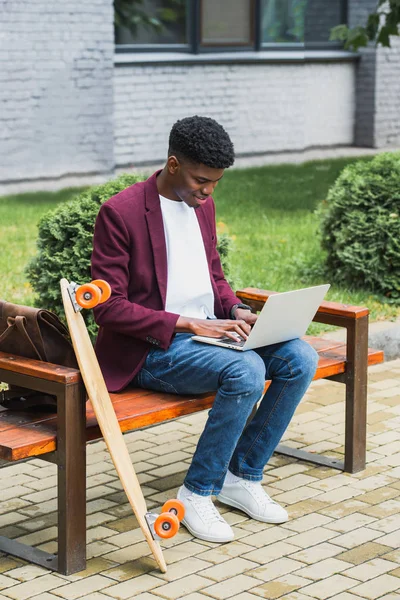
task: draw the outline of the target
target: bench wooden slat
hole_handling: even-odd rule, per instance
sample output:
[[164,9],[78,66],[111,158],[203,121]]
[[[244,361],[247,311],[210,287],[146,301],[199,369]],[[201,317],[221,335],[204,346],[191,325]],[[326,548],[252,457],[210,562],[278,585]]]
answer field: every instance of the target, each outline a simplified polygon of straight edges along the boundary
[[16,371],[22,374],[37,377],[46,380],[64,384],[66,385],[81,382],[80,370],[31,359],[29,359],[2,352],[0,352],[0,368],[9,371]]
[[[336,302],[323,301],[318,309],[317,313],[337,316],[341,316],[353,319],[357,319],[370,314],[367,308],[338,303]],[[277,292],[259,289],[259,288],[248,287],[237,291],[236,294],[244,303],[253,301],[254,302],[259,303],[259,310],[260,310],[270,295],[276,294]]]
[[48,412],[35,410],[29,411],[12,411],[5,409],[0,409],[0,435],[6,430],[15,427],[38,424],[40,422],[45,422],[54,417],[54,413],[50,413]]
[[[213,393],[196,396],[177,396],[172,394],[158,393],[147,390],[132,388],[111,396],[122,431],[127,431],[152,425],[163,421],[210,408],[214,397]],[[47,413],[30,413],[4,410],[0,412],[0,427],[2,443],[0,447],[0,458],[11,461],[38,455],[56,450],[57,418]],[[342,343],[308,336],[307,341],[313,345],[319,353],[320,358],[315,380],[344,373],[346,365],[346,345]],[[88,401],[86,409],[87,421],[87,440],[98,439],[101,435],[91,406]],[[383,361],[383,352],[369,349],[368,365],[378,364]]]

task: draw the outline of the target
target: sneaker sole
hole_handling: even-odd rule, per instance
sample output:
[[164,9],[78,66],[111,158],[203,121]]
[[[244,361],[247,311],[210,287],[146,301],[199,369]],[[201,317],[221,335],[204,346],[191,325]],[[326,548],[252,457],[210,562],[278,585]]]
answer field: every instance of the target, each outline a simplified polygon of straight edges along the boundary
[[269,523],[274,524],[280,524],[284,523],[288,521],[288,516],[284,519],[280,518],[276,519],[268,518],[263,518],[253,513],[246,508],[238,502],[229,498],[227,498],[221,495],[218,495],[217,498],[221,503],[231,506],[240,510],[252,518],[261,522]]
[[234,537],[234,534],[233,536],[229,538],[221,539],[213,538],[212,536],[208,536],[195,531],[185,522],[184,518],[181,523],[182,523],[189,532],[195,537],[204,541],[214,542],[219,543],[224,543],[228,542],[233,541]]

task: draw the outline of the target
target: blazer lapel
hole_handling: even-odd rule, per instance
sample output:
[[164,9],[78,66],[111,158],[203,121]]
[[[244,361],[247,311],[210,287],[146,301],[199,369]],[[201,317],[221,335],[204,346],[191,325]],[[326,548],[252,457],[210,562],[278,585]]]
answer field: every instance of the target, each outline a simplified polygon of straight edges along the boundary
[[166,246],[163,222],[161,209],[158,191],[156,183],[156,177],[160,171],[158,171],[146,181],[145,190],[145,202],[147,210],[145,215],[147,221],[150,238],[157,281],[164,308],[165,307],[167,290],[167,275],[168,271],[167,262]]

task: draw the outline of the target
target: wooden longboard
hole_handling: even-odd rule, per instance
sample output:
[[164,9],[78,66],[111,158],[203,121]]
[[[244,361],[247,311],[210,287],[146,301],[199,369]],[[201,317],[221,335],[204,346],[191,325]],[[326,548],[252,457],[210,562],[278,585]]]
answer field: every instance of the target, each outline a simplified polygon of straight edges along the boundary
[[144,515],[148,513],[145,500],[126,445],[107,389],[84,321],[81,314],[75,311],[68,291],[69,283],[66,279],[62,279],[60,283],[64,308],[70,334],[81,373],[85,386],[103,436],[130,504],[145,538],[160,569],[164,573],[168,570],[158,541],[154,539]]

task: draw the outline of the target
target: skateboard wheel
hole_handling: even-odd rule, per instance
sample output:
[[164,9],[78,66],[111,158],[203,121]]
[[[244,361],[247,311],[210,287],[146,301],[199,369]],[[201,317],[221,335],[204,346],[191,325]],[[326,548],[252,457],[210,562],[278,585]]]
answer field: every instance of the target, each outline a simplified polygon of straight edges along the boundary
[[111,288],[107,281],[99,279],[91,281],[91,284],[96,286],[100,289],[101,293],[101,299],[99,302],[100,304],[105,302],[110,298],[111,294]]
[[176,515],[169,512],[167,512],[159,515],[154,523],[154,531],[160,538],[167,539],[172,537],[176,534],[179,529],[179,521]]
[[100,302],[101,298],[101,292],[99,287],[90,283],[89,284],[85,284],[78,287],[75,293],[76,303],[83,308],[89,309],[95,307]]
[[176,499],[171,499],[166,502],[162,507],[161,511],[163,512],[161,513],[167,512],[171,513],[177,516],[178,520],[181,521],[184,517],[185,513],[185,509],[184,505],[180,500]]

